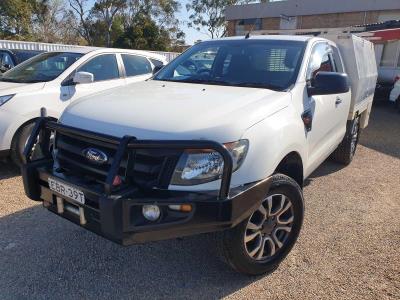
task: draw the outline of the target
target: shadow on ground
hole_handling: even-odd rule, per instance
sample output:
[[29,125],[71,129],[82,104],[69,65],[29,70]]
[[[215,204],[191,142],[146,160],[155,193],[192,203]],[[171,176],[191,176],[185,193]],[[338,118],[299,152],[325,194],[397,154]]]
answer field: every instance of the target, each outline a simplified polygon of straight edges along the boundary
[[76,298],[81,297],[90,298],[127,298],[133,295],[137,298],[205,298],[218,298],[228,295],[257,280],[237,274],[218,258],[215,243],[216,235],[203,235],[177,240],[173,240],[123,247],[115,244],[82,229],[50,213],[39,205],[4,217],[0,219],[0,294],[3,298]]
[[10,162],[6,161],[1,161],[0,159],[0,180],[5,179],[6,179],[21,175],[20,174],[20,169]]
[[400,158],[400,113],[392,106],[385,103],[380,103],[373,106],[369,125],[362,133],[360,140],[360,144],[371,149],[378,151],[397,158]]

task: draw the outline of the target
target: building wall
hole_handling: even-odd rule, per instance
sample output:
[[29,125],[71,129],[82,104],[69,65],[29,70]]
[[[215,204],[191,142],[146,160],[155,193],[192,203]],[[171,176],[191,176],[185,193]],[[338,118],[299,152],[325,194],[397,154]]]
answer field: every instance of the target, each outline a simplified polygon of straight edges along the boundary
[[[313,15],[308,15],[293,17],[290,18],[295,18],[294,23],[297,29],[328,28],[333,28],[367,24],[375,23],[385,21],[391,19],[400,19],[400,8],[399,10],[383,11],[352,12],[344,13],[336,13]],[[262,30],[277,30],[282,29],[281,18],[277,17],[262,18]],[[251,27],[250,25],[238,26],[237,27],[239,20],[230,20],[228,23],[228,35],[230,36],[243,34],[243,31],[248,31]]]

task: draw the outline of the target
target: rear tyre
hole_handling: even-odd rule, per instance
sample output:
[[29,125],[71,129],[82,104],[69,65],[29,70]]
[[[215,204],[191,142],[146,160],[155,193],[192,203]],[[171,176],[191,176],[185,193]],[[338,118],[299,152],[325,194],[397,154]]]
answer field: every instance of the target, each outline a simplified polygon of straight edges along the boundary
[[25,146],[34,127],[35,123],[31,122],[31,123],[26,124],[18,130],[14,137],[12,141],[11,150],[11,158],[14,163],[19,167],[22,163],[23,152],[25,148]]
[[360,133],[360,116],[356,116],[354,120],[347,122],[347,128],[345,136],[343,140],[336,150],[330,155],[332,159],[337,162],[345,165],[349,165],[353,159],[356,151],[359,139]]
[[275,174],[272,179],[272,184],[268,193],[258,209],[252,213],[251,216],[235,227],[223,233],[222,249],[226,261],[236,270],[241,273],[249,275],[259,275],[273,272],[290,252],[294,245],[299,235],[303,220],[304,212],[303,194],[299,185],[291,178],[281,174]]

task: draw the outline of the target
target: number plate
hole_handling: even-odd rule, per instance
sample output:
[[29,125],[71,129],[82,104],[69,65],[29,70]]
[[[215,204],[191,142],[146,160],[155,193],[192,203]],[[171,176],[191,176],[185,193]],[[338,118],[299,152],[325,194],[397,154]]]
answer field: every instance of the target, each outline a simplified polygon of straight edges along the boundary
[[85,197],[83,192],[77,189],[53,179],[49,177],[48,179],[49,187],[51,190],[56,192],[66,197],[82,204],[85,204]]

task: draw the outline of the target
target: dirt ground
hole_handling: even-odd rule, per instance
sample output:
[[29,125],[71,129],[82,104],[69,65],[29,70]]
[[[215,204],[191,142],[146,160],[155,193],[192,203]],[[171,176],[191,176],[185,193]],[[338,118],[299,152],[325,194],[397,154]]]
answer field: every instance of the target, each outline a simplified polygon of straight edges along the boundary
[[24,194],[21,179],[16,168],[9,164],[0,163],[0,299],[86,298],[91,299],[129,298],[208,299],[212,298],[249,299],[400,299],[400,115],[389,107],[379,106],[374,108],[370,126],[363,134],[354,162],[346,168],[331,162],[324,163],[309,179],[305,188],[306,209],[304,226],[299,240],[290,255],[273,274],[263,277],[250,278],[235,273],[214,255],[214,235],[204,235],[177,240],[165,241],[123,248],[78,227],[42,209],[40,204],[28,200]]

